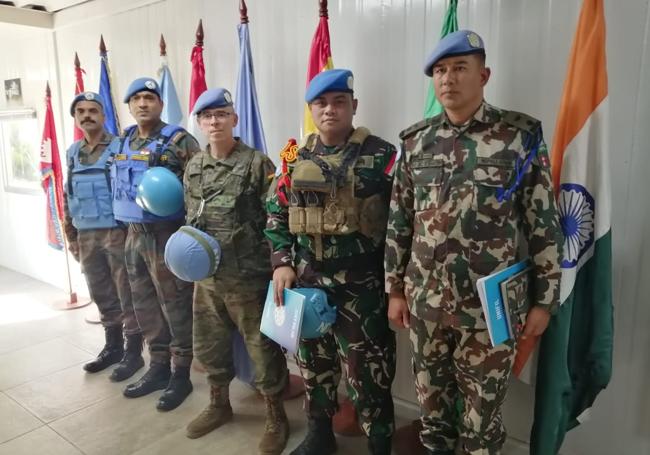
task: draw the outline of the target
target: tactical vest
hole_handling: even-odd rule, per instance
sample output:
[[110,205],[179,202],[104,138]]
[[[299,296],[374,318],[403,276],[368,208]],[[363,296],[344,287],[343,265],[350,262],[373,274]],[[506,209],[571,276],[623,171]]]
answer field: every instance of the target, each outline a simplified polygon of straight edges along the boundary
[[68,153],[68,170],[67,195],[70,214],[74,226],[80,230],[111,228],[118,226],[113,214],[110,179],[110,168],[119,146],[119,140],[115,137],[105,149],[100,157],[94,164],[85,165],[80,163],[79,157],[82,141],[75,142],[71,147]]
[[[202,155],[200,160],[196,159],[191,162],[187,170],[187,175],[190,182],[187,223],[215,237],[220,243],[222,257],[220,267],[220,274],[229,269],[243,272],[264,273],[270,270],[269,251],[260,251],[268,247],[262,236],[266,221],[266,214],[259,195],[245,192],[246,188],[250,181],[250,170],[255,154],[253,149],[240,147],[238,151],[242,155],[220,185],[213,185],[204,178],[204,163],[207,152]],[[198,186],[195,182],[198,177]]]
[[317,134],[308,136],[291,173],[291,190],[289,196],[289,230],[295,234],[328,235],[344,235],[359,231],[364,235],[373,238],[383,235],[387,218],[387,208],[382,201],[382,194],[376,193],[362,199],[355,194],[356,177],[354,168],[359,158],[364,142],[370,133],[366,128],[360,127],[355,130],[344,148],[338,153],[325,156],[316,155],[313,151],[316,143]]
[[183,131],[183,128],[175,125],[166,125],[160,132],[157,139],[152,141],[140,150],[131,150],[130,143],[130,138],[137,125],[133,125],[125,130],[121,140],[120,153],[116,155],[111,171],[111,179],[113,187],[113,208],[116,220],[133,223],[153,223],[161,221],[179,219],[184,217],[184,207],[176,213],[166,217],[159,217],[144,210],[135,202],[138,186],[145,171],[151,167],[160,165],[162,153],[177,133]]

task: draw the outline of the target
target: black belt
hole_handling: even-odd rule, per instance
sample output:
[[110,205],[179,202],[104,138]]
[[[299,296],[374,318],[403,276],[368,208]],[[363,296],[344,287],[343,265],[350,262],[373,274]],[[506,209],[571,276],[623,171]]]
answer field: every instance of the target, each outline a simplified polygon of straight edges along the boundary
[[143,233],[147,233],[165,231],[174,231],[179,229],[183,224],[182,218],[177,220],[170,220],[148,223],[128,223],[129,229],[135,232]]

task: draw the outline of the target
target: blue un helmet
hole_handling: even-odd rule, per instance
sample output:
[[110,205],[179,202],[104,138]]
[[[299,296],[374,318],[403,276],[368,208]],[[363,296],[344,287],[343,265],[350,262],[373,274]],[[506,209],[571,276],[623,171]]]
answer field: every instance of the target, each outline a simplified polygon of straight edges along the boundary
[[163,167],[153,167],[145,171],[137,188],[136,199],[136,203],[145,210],[157,216],[164,217],[172,215],[180,211],[184,205],[184,200],[183,187],[180,181],[174,173]]
[[305,302],[300,337],[310,339],[318,338],[326,333],[336,320],[336,307],[332,307],[328,302],[326,293],[322,289],[308,288],[295,288],[294,291],[306,297]]
[[213,237],[202,231],[190,226],[183,226],[169,238],[165,246],[164,259],[167,266],[172,273],[180,279],[189,282],[202,280],[214,274],[218,268],[221,258],[221,250],[219,242]]

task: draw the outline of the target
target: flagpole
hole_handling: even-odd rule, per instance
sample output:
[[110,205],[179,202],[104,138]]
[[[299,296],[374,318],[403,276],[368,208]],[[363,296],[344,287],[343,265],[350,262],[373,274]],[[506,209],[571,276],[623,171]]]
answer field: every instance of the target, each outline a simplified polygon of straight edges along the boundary
[[[90,301],[79,301],[77,294],[73,291],[68,254],[68,243],[64,232],[61,236],[63,240],[66,274],[68,285],[68,296],[67,300],[56,300],[52,305],[55,310],[68,310],[80,308],[87,306],[92,302]],[[58,219],[60,226],[63,226],[62,214],[60,212],[58,208],[55,209],[57,219]],[[46,87],[46,97],[51,104],[51,90],[48,81]],[[55,207],[59,207],[58,206],[55,202]]]

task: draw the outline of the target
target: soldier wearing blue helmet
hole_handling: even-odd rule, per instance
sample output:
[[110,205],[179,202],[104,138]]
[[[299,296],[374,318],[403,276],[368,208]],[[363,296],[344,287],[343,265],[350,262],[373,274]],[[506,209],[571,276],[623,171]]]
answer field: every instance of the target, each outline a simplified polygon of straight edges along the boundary
[[[137,123],[125,129],[120,141],[120,146],[111,170],[113,193],[113,203],[116,219],[128,225],[126,245],[126,261],[136,315],[149,348],[151,361],[150,368],[139,380],[125,388],[124,395],[130,399],[164,389],[156,408],[165,412],[179,406],[191,391],[190,370],[192,359],[192,314],[191,305],[193,285],[175,277],[164,263],[163,248],[169,238],[184,222],[185,213],[182,206],[174,213],[159,217],[137,204],[138,187],[146,171],[151,167],[164,166],[181,179],[187,162],[200,149],[196,139],[181,127],[164,123],[160,117],[163,106],[158,82],[151,78],[143,77],[135,80],[128,86],[124,99]],[[121,380],[129,373],[130,365],[126,364]]]
[[382,261],[395,147],[362,127],[354,128],[353,121],[358,102],[354,95],[354,77],[349,69],[335,69],[322,72],[310,81],[305,97],[318,131],[304,138],[295,159],[287,163],[290,172],[282,176],[282,182],[289,180],[290,185],[279,185],[277,178],[267,200],[268,221],[265,232],[272,245],[273,279],[277,304],[282,304],[283,289],[295,286],[322,289],[327,295],[329,304],[338,308],[336,321],[321,338],[301,339],[297,356],[306,389],[306,408],[308,432],[304,440],[292,451],[291,455],[330,455],[338,449],[333,430],[333,417],[339,408],[337,394],[343,364],[347,374],[347,387],[361,426],[368,439],[369,454],[390,454],[394,422],[391,388],[395,370],[395,339],[386,316],[387,302],[382,284],[383,276]]
[[262,334],[259,330],[267,288],[271,275],[269,248],[263,234],[266,217],[264,202],[275,168],[270,159],[232,136],[238,121],[230,92],[222,88],[214,88],[204,92],[196,101],[193,114],[208,142],[206,149],[192,158],[187,167],[184,178],[185,197],[187,209],[187,222],[217,239],[221,250],[221,259],[217,273],[196,283],[194,302],[194,351],[197,358],[206,369],[211,390],[210,405],[187,426],[187,437],[198,438],[229,421],[233,416],[229,398],[229,385],[235,374],[232,356],[232,333],[234,328],[241,333],[255,370],[254,384],[264,397],[266,406],[266,422],[265,431],[259,444],[259,453],[279,455],[285,447],[289,434],[289,427],[282,400],[282,394],[288,375],[286,360],[279,346]]
[[[132,305],[131,294],[124,258],[126,227],[114,219],[109,178],[109,169],[120,142],[104,129],[104,101],[99,94],[92,92],[83,92],[74,97],[70,107],[70,113],[74,118],[76,126],[83,131],[84,137],[69,148],[66,155],[68,172],[64,203],[65,222],[64,227],[69,249],[76,260],[80,262],[90,293],[100,312],[100,319],[105,331],[105,346],[95,360],[84,365],[85,370],[93,374],[125,359],[123,337],[127,337],[127,349],[142,348],[142,338]],[[144,364],[138,355],[140,362],[138,368]]]
[[[516,338],[540,335],[547,326],[551,311],[559,301],[560,247],[562,240],[551,182],[547,152],[539,121],[524,114],[496,108],[484,100],[483,93],[491,72],[485,65],[484,41],[474,32],[462,29],[443,38],[426,61],[424,72],[431,77],[436,96],[443,108],[441,114],[414,124],[400,134],[403,152],[397,167],[393,186],[385,256],[385,283],[389,298],[389,317],[396,326],[410,329],[417,396],[423,413],[420,437],[429,454],[491,455],[500,453],[506,437],[501,412],[514,359]],[[496,346],[492,345],[476,286],[477,280],[523,260],[527,255],[533,262],[532,272],[514,276],[506,295],[514,337]],[[463,409],[459,417],[457,408],[459,401]]]

